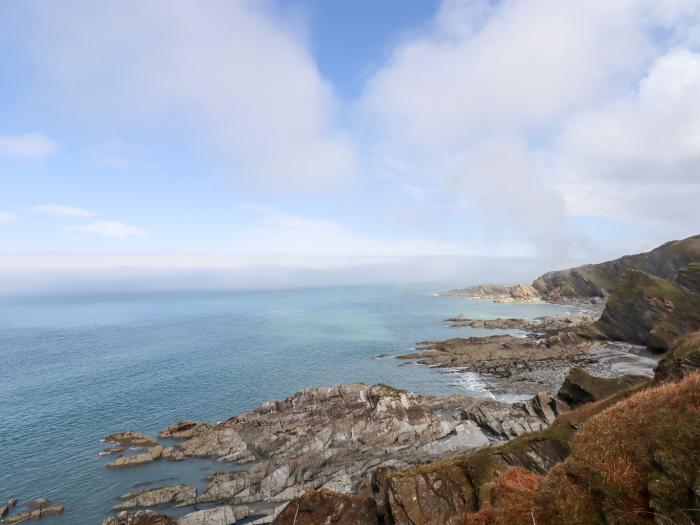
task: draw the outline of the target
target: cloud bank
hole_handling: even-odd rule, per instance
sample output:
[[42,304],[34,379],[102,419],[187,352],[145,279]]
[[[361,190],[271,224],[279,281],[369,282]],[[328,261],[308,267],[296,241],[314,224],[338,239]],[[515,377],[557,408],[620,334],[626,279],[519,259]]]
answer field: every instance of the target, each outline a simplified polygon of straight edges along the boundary
[[294,27],[264,10],[261,2],[215,0],[197,4],[185,1],[127,0],[119,3],[72,0],[69,7],[52,2],[38,2],[32,14],[32,25],[25,38],[36,62],[55,79],[72,111],[113,119],[134,119],[143,123],[176,115],[185,119],[196,140],[235,159],[235,177],[309,187],[339,180],[353,172],[354,152],[350,139],[334,125],[336,102],[331,85],[323,79]]

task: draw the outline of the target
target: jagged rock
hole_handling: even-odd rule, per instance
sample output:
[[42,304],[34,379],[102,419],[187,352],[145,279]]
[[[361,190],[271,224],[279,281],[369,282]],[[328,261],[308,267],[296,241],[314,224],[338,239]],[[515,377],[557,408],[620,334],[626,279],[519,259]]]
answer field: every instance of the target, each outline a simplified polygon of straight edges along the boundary
[[124,501],[114,506],[112,510],[123,510],[141,507],[148,507],[165,504],[180,504],[190,502],[194,503],[196,499],[196,489],[182,484],[177,485],[150,489],[135,493],[128,493],[117,498]]
[[610,295],[604,311],[596,325],[605,335],[612,339],[647,345],[652,348],[668,350],[675,339],[680,335],[700,329],[700,295],[693,293],[673,282],[636,270],[630,270],[623,275],[614,291]]
[[462,525],[462,515],[476,507],[477,496],[466,472],[458,466],[445,464],[443,468],[423,471],[420,467],[408,472],[394,474],[388,478],[387,501],[391,516],[395,525]]
[[251,496],[251,474],[247,471],[237,471],[219,472],[207,477],[209,484],[205,490],[198,498],[198,502],[207,502],[231,500],[235,498],[242,500]]
[[526,409],[524,404],[507,404],[486,399],[465,410],[464,417],[477,423],[488,435],[509,439],[525,433],[540,430],[546,427],[547,423],[533,411],[531,412]]
[[159,514],[149,510],[141,510],[136,512],[130,513],[126,511],[119,512],[116,516],[109,516],[102,521],[102,525],[178,525],[178,523],[175,519],[163,514]]
[[170,439],[186,439],[191,437],[201,430],[208,428],[209,425],[192,421],[193,420],[184,420],[184,421],[171,425],[159,433],[159,437]]
[[139,454],[127,456],[121,456],[111,463],[106,466],[109,468],[119,468],[130,467],[153,462],[159,459],[163,453],[164,447],[159,445],[150,448],[145,452]]
[[378,521],[375,499],[360,496],[339,494],[325,489],[307,492],[301,496],[292,500],[274,520],[272,525],[350,525],[377,525]]
[[419,450],[431,454],[441,454],[489,445],[489,440],[474,422],[470,421],[466,421],[456,425],[452,431],[447,435],[439,440],[432,441],[422,446]]
[[696,331],[682,336],[675,340],[670,350],[662,357],[654,371],[654,384],[670,381],[677,381],[689,374],[700,369],[700,331]]
[[[210,425],[186,423],[171,427],[163,435],[173,436],[191,432],[191,436],[173,448],[162,452],[163,457],[206,457],[223,461],[252,462],[245,470],[239,468],[209,476],[206,489],[194,500],[198,503],[224,502],[235,505],[245,505],[260,502],[284,502],[302,495],[304,491],[325,488],[341,492],[351,492],[376,469],[386,465],[402,468],[487,444],[489,440],[475,423],[463,419],[462,413],[475,402],[474,398],[455,396],[447,398],[416,395],[384,385],[369,386],[360,384],[305,389],[284,400],[266,402],[255,410],[220,423]],[[121,503],[120,508],[128,508],[137,502]],[[169,495],[157,499],[169,500]]]
[[571,407],[576,407],[586,403],[600,400],[622,391],[634,389],[650,384],[648,376],[626,375],[614,378],[606,378],[593,376],[581,368],[573,368],[567,375],[556,397],[565,402]]
[[158,445],[158,441],[150,437],[137,432],[125,431],[127,432],[121,432],[109,435],[104,438],[104,442],[117,442],[121,447],[138,446],[154,446]]
[[178,518],[177,525],[230,525],[236,523],[236,521],[248,516],[248,509],[244,507],[235,507],[229,505],[201,510],[190,513]]

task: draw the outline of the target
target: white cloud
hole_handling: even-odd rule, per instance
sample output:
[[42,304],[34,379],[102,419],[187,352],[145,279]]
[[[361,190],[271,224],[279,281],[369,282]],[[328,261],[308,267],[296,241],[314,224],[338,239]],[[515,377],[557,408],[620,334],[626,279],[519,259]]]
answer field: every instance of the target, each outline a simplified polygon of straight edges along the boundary
[[58,150],[58,144],[53,140],[39,133],[28,133],[30,134],[12,135],[0,135],[0,154],[13,157],[42,157],[51,154]]
[[10,213],[6,212],[0,211],[0,225],[2,224],[6,224],[12,222],[16,219],[16,216]]
[[93,234],[102,236],[118,238],[137,237],[147,237],[148,233],[137,227],[117,221],[94,221],[94,222],[82,225],[72,226],[66,229],[72,231]]
[[584,0],[519,0],[501,3],[496,7],[486,0],[444,2],[431,30],[423,36],[404,42],[395,49],[388,65],[380,70],[368,84],[364,97],[365,108],[379,119],[382,126],[419,148],[447,148],[466,139],[492,132],[499,133],[556,125],[563,113],[604,95],[612,78],[628,78],[640,71],[652,51],[652,45],[645,34],[639,16],[627,1],[591,2]]
[[211,1],[204,4],[162,0],[130,0],[113,4],[74,0],[70,9],[49,2],[37,4],[39,24],[32,24],[41,36],[27,38],[39,63],[65,91],[77,115],[102,120],[106,118],[132,124],[135,120],[152,121],[154,117],[164,117],[169,125],[187,119],[181,130],[193,130],[200,142],[208,148],[215,147],[234,157],[235,176],[294,184],[313,185],[335,180],[349,174],[353,170],[354,156],[350,141],[334,127],[335,101],[331,86],[321,77],[300,36],[288,24],[265,11],[262,3],[239,1]]
[[44,205],[33,206],[32,210],[37,213],[69,217],[89,217],[95,215],[94,212],[81,208],[72,206],[64,205],[46,204]]
[[661,225],[686,224],[685,233],[692,233],[700,222],[700,210],[697,205],[700,200],[700,74],[700,53],[676,49],[659,58],[639,84],[635,92],[611,102],[579,113],[568,122],[558,141],[553,166],[563,177],[563,188],[572,213],[607,216],[623,220]]
[[[670,46],[690,45],[700,26],[700,3],[690,0],[613,0],[604,2],[544,0],[514,0],[506,2],[445,0],[428,31],[397,44],[388,63],[368,81],[359,106],[375,123],[377,158],[399,159],[392,171],[401,184],[439,187],[445,201],[462,210],[477,212],[496,239],[515,235],[533,243],[537,248],[559,251],[580,243],[571,232],[570,218],[582,214],[613,217],[642,225],[664,219],[668,235],[682,236],[699,223],[697,183],[700,99],[694,53],[677,50],[660,59]],[[383,164],[376,171],[387,171]]]

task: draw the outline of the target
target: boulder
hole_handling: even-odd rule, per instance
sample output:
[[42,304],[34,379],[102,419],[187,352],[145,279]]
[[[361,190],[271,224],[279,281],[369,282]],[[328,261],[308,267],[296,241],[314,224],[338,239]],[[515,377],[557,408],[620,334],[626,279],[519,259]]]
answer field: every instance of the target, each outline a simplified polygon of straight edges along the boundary
[[194,503],[196,499],[196,489],[185,485],[179,484],[177,485],[150,489],[135,493],[129,493],[118,497],[122,502],[114,506],[112,510],[123,510],[141,507],[148,507],[167,504],[173,504]]
[[185,515],[177,519],[177,525],[233,525],[236,521],[248,516],[248,508],[244,508],[227,505],[218,507],[200,510]]
[[308,491],[301,496],[290,501],[284,509],[273,521],[273,525],[344,525],[348,524],[359,525],[378,525],[376,504],[373,498],[354,495],[339,494],[325,489],[315,491]]
[[654,384],[657,384],[669,381],[677,381],[690,374],[700,369],[700,331],[696,331],[679,337],[673,344],[670,350],[662,357],[654,371]]
[[121,456],[111,463],[107,464],[107,468],[119,468],[130,467],[150,463],[159,459],[163,453],[164,447],[159,445],[150,448],[144,453],[127,456]]
[[628,375],[612,378],[595,377],[581,368],[573,368],[568,373],[556,397],[571,407],[577,407],[583,404],[601,400],[621,392],[640,388],[649,384],[650,380],[647,376]]

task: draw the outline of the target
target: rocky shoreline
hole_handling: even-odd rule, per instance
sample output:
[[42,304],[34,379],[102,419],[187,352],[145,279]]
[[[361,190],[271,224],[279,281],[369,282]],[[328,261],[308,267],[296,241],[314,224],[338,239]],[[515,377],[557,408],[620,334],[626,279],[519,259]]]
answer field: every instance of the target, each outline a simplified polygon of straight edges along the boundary
[[[587,306],[577,316],[527,319],[471,319],[462,315],[444,321],[452,326],[517,331],[524,335],[494,335],[423,342],[412,352],[397,357],[405,362],[479,375],[493,394],[529,395],[525,401],[508,403],[485,397],[418,395],[386,385],[352,384],[302,390],[285,399],[265,402],[255,410],[215,423],[184,421],[170,425],[153,438],[132,430],[106,436],[108,447],[99,452],[111,469],[133,468],[159,461],[190,461],[203,458],[220,462],[222,471],[206,476],[204,488],[176,482],[120,495],[102,525],[229,525],[233,523],[303,525],[356,523],[362,525],[436,525],[522,523],[667,523],[659,520],[700,519],[700,480],[694,460],[700,451],[700,266],[688,254],[700,260],[700,236],[678,242],[678,253],[666,260],[656,253],[544,275],[530,286],[500,287],[491,285],[446,292],[455,295],[500,301],[568,301]],[[17,523],[64,510],[44,500],[40,508],[17,514],[12,503],[0,508],[0,523]],[[663,273],[663,277],[629,267],[634,263]],[[598,475],[609,463],[616,469],[608,476]],[[674,246],[664,245],[659,253],[666,257]]]
[[[581,403],[599,399],[603,392],[620,392],[649,382],[649,378],[628,375],[621,379],[597,379],[579,369],[569,376],[556,397],[542,391],[527,402],[511,404],[488,399],[462,396],[438,397],[417,395],[382,385],[371,386],[360,384],[305,389],[286,399],[268,402],[253,411],[217,424],[183,421],[165,429],[158,435],[162,439],[175,439],[180,442],[168,452],[156,439],[134,432],[125,432],[107,437],[113,442],[139,442],[150,446],[143,453],[117,458],[118,466],[127,467],[154,461],[181,461],[193,458],[210,458],[232,466],[207,478],[207,486],[201,493],[195,487],[179,484],[142,490],[119,496],[113,510],[118,514],[104,519],[103,525],[121,525],[127,523],[157,523],[164,518],[162,514],[143,514],[144,510],[155,507],[190,508],[194,511],[172,520],[180,525],[199,523],[215,524],[250,518],[249,523],[270,523],[284,508],[285,504],[309,491],[324,490],[345,494],[366,490],[373,478],[388,470],[398,471],[426,464],[546,428],[560,415]],[[147,461],[119,461],[128,457],[151,458]],[[162,454],[149,454],[156,447]]]

